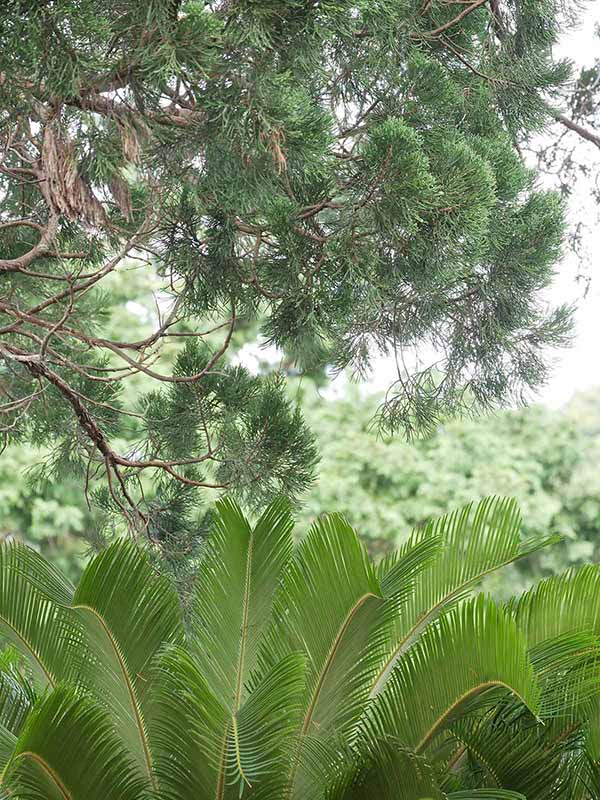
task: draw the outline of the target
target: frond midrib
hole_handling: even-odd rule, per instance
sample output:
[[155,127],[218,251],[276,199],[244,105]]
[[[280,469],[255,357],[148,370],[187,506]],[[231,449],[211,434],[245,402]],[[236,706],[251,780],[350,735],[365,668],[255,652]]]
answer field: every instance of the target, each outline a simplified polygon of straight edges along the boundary
[[56,682],[53,677],[48,671],[42,660],[40,655],[24,636],[15,628],[13,624],[7,620],[5,616],[0,617],[0,618],[22,643],[31,654],[42,670],[52,688],[55,688]]
[[510,564],[523,554],[519,554],[483,571],[465,581],[451,592],[441,598],[419,618],[393,650],[374,682],[369,695],[369,699],[376,697],[382,690],[396,662],[407,650],[413,638],[421,632],[444,605],[470,586],[469,585]]
[[529,705],[519,692],[505,682],[500,680],[490,680],[481,683],[471,688],[458,697],[436,720],[414,748],[416,754],[421,752],[431,741],[435,736],[440,728],[461,704],[465,702],[480,692],[493,687],[503,687],[516,696],[523,704],[527,708],[532,711]]
[[[231,722],[236,758],[236,763],[241,776],[247,784],[251,785],[246,776],[242,765],[236,716],[241,706],[243,686],[243,681],[248,635],[248,625],[250,601],[250,592],[252,576],[252,564],[254,553],[254,537],[253,532],[249,537],[245,571],[241,633],[234,699]],[[226,763],[224,758],[220,766],[224,773]],[[225,738],[225,746],[227,741],[229,725],[228,723]],[[224,787],[224,776],[220,783]]]
[[116,656],[125,682],[134,716],[139,738],[141,743],[148,775],[154,790],[158,790],[158,785],[154,773],[152,757],[147,739],[146,731],[134,688],[127,668],[117,642],[102,616],[92,607],[86,604],[78,604],[71,607],[74,609],[83,609],[89,611],[97,619],[105,633]]
[[67,789],[51,766],[38,754],[31,751],[24,751],[16,755],[16,758],[23,758],[28,757],[35,761],[46,773],[56,785],[65,800],[73,800],[73,796]]
[[299,765],[299,752],[303,738],[307,735],[318,699],[331,665],[343,639],[344,635],[352,621],[362,606],[371,598],[384,599],[372,592],[367,592],[356,601],[344,619],[333,642],[320,674],[308,707],[305,713],[302,728],[299,737],[291,772],[285,796],[290,799]]
[[346,616],[343,623],[338,631],[319,676],[319,679],[312,694],[311,700],[303,721],[302,732],[302,736],[306,734],[311,723],[315,708],[329,670],[339,649],[344,636],[354,618],[364,604],[371,598],[378,598],[379,596],[371,592],[367,592],[355,603]]

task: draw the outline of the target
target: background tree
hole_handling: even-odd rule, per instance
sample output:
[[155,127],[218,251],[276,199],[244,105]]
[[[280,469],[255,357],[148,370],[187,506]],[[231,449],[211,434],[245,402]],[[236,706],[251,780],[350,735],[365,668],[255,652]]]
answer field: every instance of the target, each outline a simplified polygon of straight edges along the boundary
[[[328,393],[328,378],[322,370],[300,376],[288,357],[261,348],[255,324],[238,327],[226,357],[232,364],[241,359],[253,370],[266,373],[279,365],[288,375],[288,394],[300,407],[321,455],[319,477],[295,509],[298,535],[304,535],[316,517],[339,507],[355,527],[361,530],[375,559],[402,543],[405,532],[454,506],[496,492],[517,498],[526,515],[522,526],[526,537],[552,532],[564,537],[563,543],[502,571],[493,579],[496,591],[509,594],[532,579],[600,556],[600,507],[597,465],[600,454],[600,403],[597,390],[578,396],[561,410],[536,406],[468,419],[446,420],[427,436],[407,442],[402,438],[379,434],[373,420],[382,399],[342,380]],[[81,492],[81,476],[63,472],[59,481],[54,480],[44,461],[49,447],[36,448],[23,443],[10,445],[0,461],[0,506],[3,512],[1,536],[19,539],[38,549],[76,580],[90,551],[103,547],[112,535],[125,533],[124,521],[119,514],[105,514]],[[115,338],[126,328],[129,338],[143,338],[153,329],[157,316],[152,294],[156,278],[132,263],[131,267],[113,275],[106,296],[105,331]],[[177,549],[204,535],[210,522],[212,504],[187,507],[187,529],[178,530],[178,545],[171,546],[171,563],[186,587],[189,577],[185,559],[177,559]],[[130,425],[118,442],[122,452],[136,448],[140,430]],[[129,385],[141,394],[152,389],[153,380],[143,374],[130,378]],[[142,481],[146,503],[157,503],[157,486],[144,473]]]
[[[4,437],[50,446],[49,472],[85,476],[87,485],[103,484],[96,497],[104,508],[122,512],[132,529],[169,548],[175,531],[193,530],[188,513],[200,489],[227,489],[258,502],[281,491],[294,495],[308,486],[315,462],[314,442],[276,377],[253,378],[224,358],[238,327],[262,315],[264,333],[305,370],[325,363],[365,371],[372,351],[395,352],[400,368],[379,416],[384,430],[424,431],[448,414],[518,399],[546,377],[544,347],[563,342],[570,326],[567,308],[546,312],[538,302],[561,249],[562,213],[558,197],[534,189],[534,176],[523,164],[514,143],[546,122],[552,97],[568,73],[565,65],[552,62],[551,50],[565,19],[552,0],[458,3],[385,0],[190,2],[25,2],[8,0],[0,17],[1,247],[0,347]],[[133,260],[158,279],[159,320],[155,329],[134,340],[106,331],[106,282]],[[156,502],[147,498],[140,472],[154,473]],[[156,387],[139,396],[139,373],[153,380]],[[177,551],[193,547],[185,536]]]
[[[408,443],[400,437],[380,436],[371,421],[380,401],[377,396],[362,396],[356,386],[339,399],[324,399],[305,377],[300,390],[293,380],[288,384],[294,396],[300,398],[303,414],[314,435],[321,457],[318,480],[295,509],[298,536],[306,533],[314,519],[339,507],[353,527],[362,530],[370,554],[377,559],[402,543],[407,532],[455,505],[484,497],[493,491],[516,498],[524,511],[523,532],[526,537],[557,533],[564,541],[498,573],[494,578],[494,590],[506,596],[533,579],[560,571],[566,567],[600,559],[600,489],[597,465],[600,458],[600,401],[597,390],[578,396],[561,410],[538,406],[470,419],[451,420],[439,426],[433,434]],[[75,579],[83,567],[82,555],[106,542],[106,520],[93,505],[89,510],[76,475],[53,483],[39,474],[40,451],[24,446],[9,448],[0,462],[0,506],[3,510],[2,536],[20,539],[37,548]],[[210,505],[198,509],[196,530],[204,532],[210,520]],[[109,520],[108,531],[125,532],[117,517]],[[153,498],[153,486],[147,481],[147,498]]]
[[382,554],[401,543],[407,529],[421,525],[450,507],[484,497],[494,491],[516,498],[524,512],[523,532],[527,537],[553,533],[563,536],[562,543],[499,573],[496,588],[507,594],[529,583],[532,578],[600,558],[600,507],[597,464],[600,452],[600,402],[597,390],[576,397],[562,409],[551,409],[540,406],[501,412],[478,419],[451,420],[442,424],[430,435],[409,443],[396,438],[380,436],[371,422],[379,401],[376,396],[361,396],[358,390],[336,400],[324,401],[305,383],[304,412],[322,454],[318,483],[308,492],[299,513],[299,526],[305,530],[313,518],[334,508],[342,508],[350,524],[363,531],[371,554]]
[[15,539],[23,541],[38,550],[69,576],[76,577],[83,567],[84,557],[90,549],[90,539],[94,540],[94,531],[101,528],[102,522],[97,510],[92,511],[87,506],[81,491],[81,483],[73,477],[64,478],[61,482],[37,481],[33,474],[41,456],[40,452],[30,446],[23,445],[6,450],[0,462],[0,507],[2,511],[0,522],[0,537],[2,541]]

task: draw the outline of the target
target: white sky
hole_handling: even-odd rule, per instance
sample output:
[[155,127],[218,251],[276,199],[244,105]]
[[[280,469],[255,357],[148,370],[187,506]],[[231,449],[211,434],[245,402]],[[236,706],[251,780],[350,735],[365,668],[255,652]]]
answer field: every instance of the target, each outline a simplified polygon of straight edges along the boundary
[[[558,354],[552,378],[549,383],[539,394],[539,400],[548,405],[559,406],[568,401],[575,392],[589,389],[600,384],[600,277],[597,273],[598,253],[600,249],[600,232],[594,224],[598,209],[586,186],[582,185],[574,194],[569,213],[572,224],[582,219],[589,220],[591,228],[585,242],[589,256],[584,264],[579,264],[573,253],[567,254],[559,268],[557,278],[548,295],[552,303],[573,302],[577,305],[575,338],[572,346]],[[591,66],[600,55],[600,38],[595,33],[595,28],[600,22],[600,0],[590,0],[579,28],[565,36],[556,56],[568,58],[579,67]],[[600,168],[600,153],[593,145],[583,142],[580,146],[582,155],[596,165],[596,173]],[[590,278],[584,298],[585,281],[577,281],[577,274],[583,274]]]

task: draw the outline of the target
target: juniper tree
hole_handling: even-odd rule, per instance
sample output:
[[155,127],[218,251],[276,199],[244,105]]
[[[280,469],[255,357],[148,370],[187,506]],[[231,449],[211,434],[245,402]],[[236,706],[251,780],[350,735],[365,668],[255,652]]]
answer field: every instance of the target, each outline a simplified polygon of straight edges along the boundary
[[[261,320],[263,334],[307,370],[323,364],[366,372],[373,353],[395,354],[399,370],[379,416],[385,429],[419,433],[443,416],[518,400],[546,378],[545,347],[562,343],[570,328],[567,308],[546,309],[540,301],[560,252],[563,227],[560,198],[535,189],[535,174],[525,167],[518,151],[519,139],[544,125],[567,68],[550,55],[564,17],[556,0],[239,0],[204,3],[199,0],[4,0],[0,14],[1,171],[0,348],[4,438],[51,445],[51,469],[78,471],[89,485],[103,483],[100,501],[124,514],[135,529],[165,542],[182,523],[194,492],[227,488],[258,501],[281,492],[298,494],[310,480],[315,461],[314,442],[277,377],[255,378],[228,362],[228,349],[240,321]],[[103,287],[113,274],[134,264],[160,280],[158,327],[140,340],[106,335],[110,299]],[[143,472],[159,482],[152,500],[145,500]],[[135,446],[123,446],[123,437],[135,435]]]

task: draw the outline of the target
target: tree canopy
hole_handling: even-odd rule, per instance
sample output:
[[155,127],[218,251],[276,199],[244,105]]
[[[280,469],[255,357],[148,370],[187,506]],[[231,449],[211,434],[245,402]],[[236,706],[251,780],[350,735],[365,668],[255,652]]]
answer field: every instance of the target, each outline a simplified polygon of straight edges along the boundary
[[[342,398],[324,400],[305,379],[300,393],[303,416],[313,432],[321,457],[318,479],[294,509],[298,535],[303,536],[316,518],[340,507],[351,525],[361,531],[370,553],[376,560],[403,543],[408,530],[423,525],[449,508],[487,496],[492,490],[516,498],[524,513],[522,532],[529,537],[552,533],[562,537],[561,543],[498,573],[493,589],[506,595],[538,578],[600,557],[600,489],[597,465],[600,457],[600,399],[596,390],[576,397],[561,410],[537,406],[471,419],[449,420],[429,436],[407,443],[399,437],[380,436],[371,421],[380,399],[376,396],[361,397],[359,391],[350,391]],[[32,448],[21,446],[8,449],[0,462],[0,506],[3,510],[2,536],[31,544],[75,580],[83,567],[82,554],[107,542],[102,532],[106,522],[98,508],[88,509],[77,476],[65,476],[60,482],[38,479],[35,465],[42,456]],[[204,537],[211,512],[211,503],[196,508],[195,534]],[[182,573],[185,589],[190,576]]]
[[[551,57],[565,15],[556,0],[444,2],[440,0],[222,0],[218,2],[58,0],[49,3],[7,0],[0,11],[1,259],[0,387],[5,440],[51,445],[50,471],[105,480],[100,502],[124,514],[133,529],[163,543],[185,527],[185,510],[197,490],[231,490],[258,503],[281,492],[297,495],[310,483],[316,459],[314,440],[277,376],[255,377],[227,363],[226,353],[239,326],[260,318],[265,336],[290,354],[302,371],[324,364],[364,371],[375,351],[396,354],[399,372],[378,414],[384,431],[422,432],[449,414],[521,399],[548,374],[544,348],[564,342],[569,330],[569,309],[546,309],[539,294],[550,282],[564,234],[560,199],[537,188],[519,153],[518,142],[545,124],[568,68]],[[106,333],[107,283],[116,272],[134,264],[156,276],[159,323],[139,339]],[[159,502],[146,502],[141,471],[154,473]],[[139,374],[154,382],[140,394]]]
[[516,498],[523,511],[523,533],[529,537],[552,533],[562,536],[562,543],[499,573],[495,589],[508,594],[538,578],[600,557],[600,503],[598,499],[598,463],[600,444],[600,404],[597,390],[577,396],[561,410],[535,406],[469,419],[447,421],[430,435],[409,443],[396,438],[379,436],[371,421],[378,397],[361,397],[358,390],[336,400],[324,401],[307,387],[303,404],[305,417],[316,437],[321,457],[318,481],[306,494],[298,513],[300,529],[306,530],[314,517],[341,507],[351,525],[362,531],[371,553],[380,556],[402,543],[406,530],[423,524],[451,507],[483,498],[493,491]]

